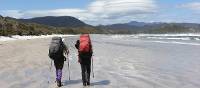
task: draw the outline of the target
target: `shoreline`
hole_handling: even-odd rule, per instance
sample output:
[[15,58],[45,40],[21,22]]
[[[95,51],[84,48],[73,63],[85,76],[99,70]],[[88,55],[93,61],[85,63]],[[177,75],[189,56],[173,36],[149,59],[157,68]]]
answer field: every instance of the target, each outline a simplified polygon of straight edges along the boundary
[[55,37],[56,36],[63,37],[74,36],[78,36],[76,35],[64,35],[58,34],[55,34],[51,35],[47,35],[33,36],[29,35],[31,36],[24,36],[14,35],[10,37],[6,36],[0,36],[0,42],[10,41],[23,40],[37,39],[48,38]]

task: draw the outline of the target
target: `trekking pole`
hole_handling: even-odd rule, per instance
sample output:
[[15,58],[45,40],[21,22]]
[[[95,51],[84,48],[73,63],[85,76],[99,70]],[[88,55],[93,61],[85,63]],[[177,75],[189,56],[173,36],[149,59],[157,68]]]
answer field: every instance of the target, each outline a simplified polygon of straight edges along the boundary
[[[52,71],[52,59],[51,62],[49,69],[50,72],[48,73],[51,73]],[[50,75],[51,74],[49,74],[48,81],[48,85],[50,82],[50,77],[51,79]]]
[[67,54],[68,62],[68,69],[69,79],[70,81],[70,70],[69,59],[68,55]]
[[51,72],[52,68],[52,62],[54,61],[51,60],[50,72]]
[[94,77],[94,69],[93,60],[93,56],[92,59],[92,69],[93,79]]

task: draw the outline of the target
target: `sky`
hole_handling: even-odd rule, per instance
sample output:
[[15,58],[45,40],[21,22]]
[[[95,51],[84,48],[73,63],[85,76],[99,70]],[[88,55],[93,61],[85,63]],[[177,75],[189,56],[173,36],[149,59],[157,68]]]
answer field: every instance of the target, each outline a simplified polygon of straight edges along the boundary
[[26,18],[24,19],[36,17],[51,16],[72,16],[77,18],[80,20],[84,21],[86,23],[93,25],[102,25],[120,23],[126,23],[131,21],[148,22],[166,22],[187,23],[200,23],[200,0],[0,0],[0,15],[5,16],[7,16],[17,18]]

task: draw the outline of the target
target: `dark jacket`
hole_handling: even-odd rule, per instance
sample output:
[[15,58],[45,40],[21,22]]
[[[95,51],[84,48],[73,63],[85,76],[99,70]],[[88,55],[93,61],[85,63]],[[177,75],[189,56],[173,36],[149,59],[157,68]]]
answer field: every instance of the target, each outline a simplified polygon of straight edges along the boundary
[[64,43],[63,41],[61,44],[61,49],[62,49],[60,53],[59,52],[59,56],[58,54],[56,58],[55,56],[53,60],[57,62],[62,62],[66,61],[66,59],[64,55],[64,53],[68,51],[68,49],[66,45]]
[[[86,53],[84,53],[78,52],[79,60],[79,62],[84,64],[85,63],[90,63],[91,62],[91,58],[93,53],[92,49],[92,45],[90,43],[90,52]],[[79,49],[80,41],[78,40],[77,39],[75,46],[79,51]]]

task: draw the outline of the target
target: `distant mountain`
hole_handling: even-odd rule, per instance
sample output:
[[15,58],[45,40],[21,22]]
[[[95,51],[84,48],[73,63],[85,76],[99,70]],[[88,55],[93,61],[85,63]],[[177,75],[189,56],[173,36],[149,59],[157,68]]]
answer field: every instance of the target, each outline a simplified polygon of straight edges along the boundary
[[131,31],[138,30],[139,27],[130,25],[128,24],[113,24],[111,25],[100,25],[95,27],[98,29],[104,30],[104,32],[108,33],[121,34],[128,34],[133,32]]
[[139,22],[135,21],[131,21],[131,22],[125,24],[132,26],[143,27],[141,26],[149,25],[151,23]]
[[35,35],[48,34],[52,34],[56,33],[59,34],[72,34],[89,33],[108,34],[126,34],[145,33],[200,33],[200,24],[194,23],[163,23],[159,22],[155,23],[150,23],[133,21],[128,23],[123,23],[108,25],[91,26],[73,17],[67,16],[56,17],[50,16],[44,17],[40,17],[28,19],[19,19],[8,17],[6,17],[0,16],[0,35],[6,36],[13,35]]
[[88,25],[76,18],[69,16],[61,16],[57,17],[53,16],[48,16],[44,17],[39,17],[28,19],[18,19],[23,22],[28,22],[41,24],[55,27],[81,27],[88,26]]
[[134,33],[139,33],[149,30],[153,29],[157,27],[159,28],[162,24],[163,23],[148,23],[142,22],[132,21],[128,23],[110,24],[112,25],[100,25],[96,27],[103,30],[107,30],[111,32],[112,33],[129,33],[127,34]]
[[32,23],[24,23],[20,22],[14,18],[8,17],[6,17],[0,16],[0,36],[4,36],[17,35],[34,35],[49,34],[56,33],[56,30],[53,30],[56,28],[52,27],[51,27],[43,25]]
[[189,33],[200,32],[200,24],[194,23],[160,23],[162,22],[149,23],[133,21],[132,22],[120,24],[104,25],[97,26],[97,28],[104,30],[110,31],[112,33],[126,33],[130,34],[135,33]]
[[[102,33],[102,31],[101,30],[97,30],[96,28],[92,26],[88,26],[88,25],[72,17],[73,18],[68,18],[73,20],[70,21],[75,23],[74,24],[68,23],[70,24],[65,24],[68,26],[60,27],[56,27],[56,26],[60,26],[64,25],[62,21],[63,20],[57,21],[55,21],[59,23],[53,24],[51,26],[38,23],[34,22],[30,22],[24,21],[14,18],[8,17],[4,17],[0,15],[0,36],[4,36],[19,35],[37,35],[54,34],[72,34],[89,33]],[[43,17],[45,18],[49,18],[49,17]],[[69,17],[65,17],[63,18],[67,18]],[[50,20],[52,21],[52,19],[48,20],[50,21]],[[69,20],[66,22],[70,22]],[[49,22],[49,23],[53,23],[53,22]],[[59,19],[54,19],[57,20]],[[58,25],[61,24],[63,25]],[[69,26],[71,27],[66,27]],[[64,23],[66,23],[65,21]],[[55,26],[53,26],[54,24]]]

